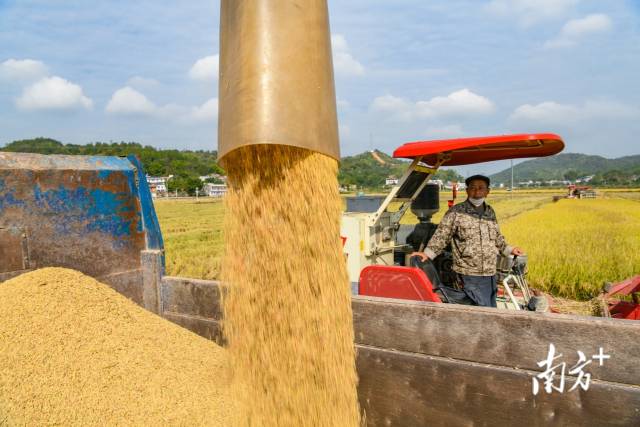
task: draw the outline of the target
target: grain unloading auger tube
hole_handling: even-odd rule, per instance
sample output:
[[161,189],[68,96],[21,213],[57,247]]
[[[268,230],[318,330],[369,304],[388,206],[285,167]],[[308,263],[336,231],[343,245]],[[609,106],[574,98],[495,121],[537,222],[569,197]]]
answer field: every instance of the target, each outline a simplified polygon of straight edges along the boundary
[[[353,293],[374,296],[423,300],[440,302],[425,296],[431,293],[410,291],[419,287],[430,286],[432,282],[441,281],[447,285],[452,279],[450,256],[446,253],[433,260],[436,268],[435,276],[418,278],[411,272],[407,255],[414,251],[421,250],[419,243],[428,241],[436,227],[430,220],[432,215],[439,210],[439,186],[428,182],[441,166],[452,166],[473,164],[499,160],[550,156],[563,151],[564,143],[560,136],[550,133],[490,136],[456,139],[412,142],[404,144],[394,151],[394,157],[411,159],[412,161],[403,175],[385,197],[380,197],[377,204],[362,203],[358,196],[347,201],[347,211],[343,214],[341,232],[347,257],[348,271]],[[401,224],[401,219],[410,208],[421,221],[418,225]],[[511,294],[510,304],[504,304],[504,308],[519,308]],[[527,293],[527,288],[519,278],[517,286]]]
[[298,147],[320,153],[339,160],[339,149],[335,94],[327,4],[326,0],[308,0],[301,4],[291,1],[222,0],[221,5],[219,103],[219,118],[218,133],[219,157],[224,167],[225,155],[238,148],[258,144],[274,144]]

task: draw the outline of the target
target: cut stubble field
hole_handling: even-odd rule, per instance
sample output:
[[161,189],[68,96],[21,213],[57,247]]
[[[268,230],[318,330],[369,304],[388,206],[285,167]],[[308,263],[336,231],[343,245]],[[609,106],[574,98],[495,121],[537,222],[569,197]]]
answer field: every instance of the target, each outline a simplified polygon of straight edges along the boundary
[[[529,281],[531,285],[555,296],[579,300],[587,300],[597,295],[604,282],[615,282],[640,273],[640,191],[611,191],[599,192],[599,198],[589,200],[565,199],[552,203],[552,192],[546,191],[535,192],[495,193],[488,200],[496,211],[501,229],[509,242],[523,248],[529,256]],[[220,263],[222,258],[224,205],[221,200],[204,199],[192,200],[156,200],[155,205],[165,242],[167,274],[206,279],[219,279]],[[437,223],[445,212],[447,195],[441,196],[441,211],[432,219]],[[409,212],[403,219],[402,223],[416,223],[416,218]]]

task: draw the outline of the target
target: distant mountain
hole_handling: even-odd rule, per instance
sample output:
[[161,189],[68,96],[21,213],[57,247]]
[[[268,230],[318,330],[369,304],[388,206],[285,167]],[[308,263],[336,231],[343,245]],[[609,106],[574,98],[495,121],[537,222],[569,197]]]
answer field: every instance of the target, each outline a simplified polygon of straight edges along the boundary
[[[361,188],[381,188],[385,183],[386,178],[393,176],[399,179],[406,170],[409,164],[407,160],[394,158],[378,150],[374,150],[353,156],[342,158],[339,171],[339,181],[341,185],[346,186],[356,185]],[[435,179],[441,179],[444,181],[460,181],[464,178],[452,170],[442,169],[436,174]]]
[[[609,159],[599,156],[574,153],[562,153],[554,156],[529,160],[525,161],[514,166],[514,182],[526,181],[573,180],[577,178],[594,175],[595,179],[594,184],[601,183],[627,183],[624,181],[635,181],[640,174],[640,155],[627,156],[614,159]],[[511,169],[509,168],[490,176],[492,182],[509,184],[511,177]]]
[[384,185],[386,178],[390,176],[400,177],[407,166],[407,162],[399,159],[395,159],[380,151],[375,150],[370,152],[366,152],[353,156],[341,158],[339,174],[339,183],[346,186],[355,185],[359,187],[378,187]]
[[[175,175],[172,185],[180,189],[192,188],[200,182],[198,176],[224,172],[217,163],[217,151],[162,150],[132,142],[104,143],[99,142],[82,145],[66,144],[46,137],[26,140],[15,141],[2,147],[0,151],[28,152],[46,154],[119,155],[135,154],[140,158],[147,173],[151,175]],[[580,177],[595,175],[593,184],[605,184],[640,185],[640,155],[609,159],[599,156],[570,153],[564,153],[549,157],[525,161],[514,166],[514,178],[516,182],[525,181],[574,180]],[[394,158],[378,150],[374,150],[342,158],[339,170],[340,185],[371,189],[381,188],[388,177],[400,178],[408,166],[408,160]],[[434,178],[446,181],[463,181],[464,178],[451,169],[441,169]],[[491,176],[493,183],[509,183],[511,175],[510,168]]]

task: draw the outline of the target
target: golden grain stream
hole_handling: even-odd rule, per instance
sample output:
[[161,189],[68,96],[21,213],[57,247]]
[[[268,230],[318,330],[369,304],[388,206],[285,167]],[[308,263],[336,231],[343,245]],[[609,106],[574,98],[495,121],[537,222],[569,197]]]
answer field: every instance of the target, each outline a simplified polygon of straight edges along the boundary
[[355,426],[359,424],[350,290],[339,235],[340,214],[342,205],[337,189],[337,162],[329,157],[294,147],[257,145],[238,149],[224,157],[230,188],[225,201],[225,237],[226,249],[221,277],[229,289],[224,299],[225,334],[227,338],[233,377],[232,395],[238,406],[237,426]]

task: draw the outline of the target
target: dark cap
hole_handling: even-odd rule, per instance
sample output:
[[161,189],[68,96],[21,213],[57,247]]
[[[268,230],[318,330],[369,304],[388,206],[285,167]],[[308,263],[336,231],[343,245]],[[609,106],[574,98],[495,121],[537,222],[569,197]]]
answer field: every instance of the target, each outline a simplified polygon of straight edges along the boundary
[[481,180],[485,182],[488,188],[490,185],[490,179],[487,177],[483,175],[474,175],[465,179],[465,185],[468,187],[471,181],[476,180]]

